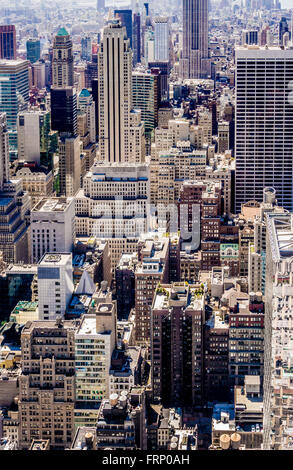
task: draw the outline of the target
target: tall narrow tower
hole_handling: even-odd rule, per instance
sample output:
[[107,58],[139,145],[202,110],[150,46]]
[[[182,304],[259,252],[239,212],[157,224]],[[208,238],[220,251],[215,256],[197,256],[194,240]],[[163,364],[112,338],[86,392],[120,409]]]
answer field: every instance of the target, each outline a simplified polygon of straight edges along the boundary
[[8,137],[7,122],[5,113],[0,113],[0,191],[4,190],[3,189],[3,185],[9,178],[9,158]]
[[208,0],[183,0],[183,47],[182,56],[180,62],[180,75],[182,79],[193,78],[204,78],[211,74],[209,70],[210,66],[208,46]]
[[60,29],[54,39],[53,49],[52,70],[52,85],[55,87],[59,87],[63,88],[69,86],[74,86],[73,60],[72,47],[72,42],[70,36],[64,27]]
[[140,120],[133,119],[134,115],[132,108],[132,52],[126,34],[125,28],[121,26],[119,20],[109,20],[103,31],[103,36],[99,53],[98,54],[98,70],[99,78],[98,82],[99,106],[99,120],[100,154],[101,159],[110,162],[118,162],[137,161],[137,146],[140,146],[142,151],[144,142],[143,135],[143,126]]

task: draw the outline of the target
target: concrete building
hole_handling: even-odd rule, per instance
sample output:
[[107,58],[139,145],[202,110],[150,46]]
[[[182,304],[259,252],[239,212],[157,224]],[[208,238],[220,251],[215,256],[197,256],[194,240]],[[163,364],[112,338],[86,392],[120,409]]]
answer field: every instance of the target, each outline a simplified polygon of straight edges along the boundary
[[81,144],[79,135],[73,136],[66,134],[61,134],[59,141],[59,167],[60,189],[60,194],[68,197],[74,197],[81,186],[81,177],[82,173],[81,166]]
[[97,404],[110,397],[109,375],[112,354],[116,344],[116,320],[117,314],[115,302],[100,302],[95,309],[95,313],[84,315],[76,332],[75,338],[76,374],[75,381],[76,385],[75,426],[83,426],[94,425],[96,421],[98,412],[98,408]]
[[148,345],[151,337],[151,310],[154,294],[159,282],[163,284],[169,282],[169,239],[161,237],[157,232],[143,235],[137,246],[138,258],[139,262],[135,271],[135,313],[136,317],[135,324],[135,335],[136,343],[142,345]]
[[58,316],[63,318],[74,290],[72,271],[72,253],[46,253],[41,259],[38,264],[38,270],[37,274],[38,278],[38,297],[39,319],[42,320],[55,320]]
[[145,389],[138,387],[134,387],[129,395],[127,392],[121,392],[121,395],[116,394],[112,394],[109,399],[103,401],[99,410],[96,429],[97,441],[97,450],[107,449],[116,450],[127,450],[146,449],[145,408]]
[[75,354],[74,350],[75,334],[75,323],[71,321],[39,321],[27,323],[22,331],[21,341],[22,359],[21,363],[22,373],[19,379],[19,414],[20,418],[19,433],[19,449],[28,449],[33,439],[43,439],[50,440],[50,449],[62,449],[70,447],[74,436],[74,411],[75,389],[74,377],[75,371]]
[[154,43],[155,48],[154,55],[154,61],[169,61],[170,51],[169,53],[170,45],[169,20],[168,17],[154,17]]
[[50,127],[50,115],[48,111],[32,110],[34,111],[19,112],[17,120],[18,148],[18,159],[27,161],[28,162],[34,162],[38,165],[40,165],[41,159],[41,153],[48,151],[48,146]]
[[74,86],[73,59],[72,46],[72,42],[70,36],[64,27],[60,29],[54,39],[53,47],[52,66],[52,86],[61,88],[70,87]]
[[182,79],[195,78],[207,78],[210,73],[209,67],[210,68],[208,56],[208,0],[183,0],[183,45],[182,56],[180,59],[180,76]]
[[57,198],[44,198],[34,206],[31,212],[31,244],[32,262],[36,263],[41,259],[44,254],[48,252],[52,253],[56,252],[63,253],[72,251],[75,235],[75,211],[73,199]]
[[101,160],[108,162],[140,162],[144,161],[144,136],[143,125],[140,119],[140,114],[132,113],[132,98],[131,93],[132,81],[132,54],[129,41],[126,36],[126,32],[125,28],[121,26],[119,20],[113,20],[108,22],[103,31],[103,37],[98,55],[98,59],[99,65],[98,69],[99,75],[98,79],[99,98],[98,102],[99,110],[99,147]]
[[163,284],[156,289],[152,306],[151,323],[152,381],[153,399],[169,406],[200,406],[203,398],[203,326],[205,313],[204,304],[204,292],[198,287],[188,287],[182,283],[174,283],[170,285]]
[[293,395],[292,380],[292,351],[293,347],[291,337],[292,333],[292,257],[293,253],[292,244],[292,214],[269,214],[267,218],[266,237],[266,282],[265,297],[266,301],[265,324],[265,353],[264,376],[264,449],[288,450],[292,448],[293,437],[292,428],[293,415],[292,410]]
[[[293,79],[293,49],[288,48],[247,46],[236,49],[236,129],[235,152],[236,166],[235,183],[236,213],[241,212],[241,205],[251,200],[262,201],[264,187],[274,187],[279,205],[288,210],[293,211],[292,180],[289,176],[292,171],[291,151],[293,143],[293,129],[291,129],[292,100],[288,99],[288,88]],[[274,94],[270,90],[278,89],[278,100],[274,100]],[[250,94],[251,86],[254,91]],[[274,132],[277,127],[278,133]]]

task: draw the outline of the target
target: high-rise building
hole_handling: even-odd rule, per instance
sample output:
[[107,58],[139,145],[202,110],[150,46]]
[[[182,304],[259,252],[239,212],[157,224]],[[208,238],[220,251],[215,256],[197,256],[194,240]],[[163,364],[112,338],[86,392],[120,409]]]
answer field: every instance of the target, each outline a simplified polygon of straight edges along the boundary
[[136,64],[141,62],[141,18],[140,13],[136,12],[133,16],[133,28],[132,39],[133,59],[133,66],[137,65]]
[[98,65],[99,109],[99,147],[101,160],[109,162],[139,162],[144,160],[144,134],[143,125],[140,119],[140,114],[132,112],[132,52],[129,45],[129,41],[126,37],[126,32],[118,20],[113,20],[108,22],[103,31],[103,37],[98,55],[99,67]]
[[73,281],[72,254],[70,253],[52,253],[46,252],[46,253],[39,262],[37,274],[38,280],[38,297],[39,319],[42,320],[54,320],[58,317],[64,317],[68,305],[73,293],[74,288]]
[[54,39],[53,47],[52,68],[52,85],[61,88],[70,87],[74,86],[73,56],[72,51],[72,42],[69,34],[64,27],[60,29]]
[[92,42],[90,37],[85,37],[81,39],[81,59],[88,61],[91,61],[92,57]]
[[16,33],[15,26],[13,25],[3,25],[1,26],[0,27],[0,59],[16,59]]
[[41,155],[42,153],[46,154],[49,149],[50,116],[48,111],[32,110],[31,111],[19,112],[17,122],[18,146],[18,159],[36,163],[39,166],[41,162]]
[[87,126],[90,137],[90,142],[96,142],[96,136],[95,107],[95,103],[93,99],[93,97],[88,90],[84,88],[79,94],[78,97],[78,109],[81,111],[86,113],[87,121]]
[[27,61],[28,59],[32,65],[40,59],[41,49],[40,40],[35,38],[33,38],[28,40],[27,40],[26,44],[27,56]]
[[2,191],[5,182],[9,181],[9,159],[8,138],[8,134],[6,114],[4,113],[0,113],[0,191]]
[[130,48],[132,48],[132,10],[120,10],[114,9],[114,14],[115,18],[119,19],[121,23],[122,27],[126,27],[126,34],[130,44]]
[[69,197],[73,197],[77,192],[81,186],[81,150],[80,139],[79,135],[73,136],[64,133],[60,135],[59,144],[59,168],[60,190],[60,194]]
[[155,48],[154,55],[154,61],[169,61],[169,44],[170,40],[169,33],[169,19],[166,17],[156,17],[154,20],[154,43]]
[[147,72],[137,70],[132,73],[132,94],[133,108],[141,110],[141,116],[144,123],[146,137],[150,135],[157,125],[158,119],[158,110],[160,102],[159,76],[149,71]]
[[60,133],[66,133],[76,137],[77,133],[77,97],[75,88],[69,86],[64,88],[52,87],[51,90],[51,129]]
[[46,252],[55,253],[69,252],[72,250],[75,236],[74,212],[74,199],[55,198],[44,198],[33,207],[30,220],[31,224],[31,245],[32,262],[37,263]]
[[202,401],[203,385],[203,327],[205,315],[205,298],[203,290],[199,287],[188,287],[183,283],[175,283],[171,285],[162,285],[157,287],[152,305],[151,322],[152,384],[154,401],[161,400],[163,404],[170,406],[200,405]]
[[29,100],[29,61],[18,59],[16,60],[0,60],[0,112],[5,112],[7,117],[7,124],[9,135],[9,144],[11,153],[17,153],[17,114],[27,108]]
[[279,45],[282,46],[283,44],[283,37],[285,34],[285,33],[289,32],[289,26],[286,18],[284,17],[282,17],[280,22],[279,25]]
[[180,60],[180,75],[182,79],[195,78],[204,78],[210,75],[210,67],[208,45],[208,0],[183,0],[183,47],[182,56]]
[[98,413],[98,405],[104,399],[109,398],[109,373],[111,365],[111,357],[116,344],[116,302],[101,302],[94,309],[94,314],[84,315],[76,332],[75,341],[76,369],[76,391],[75,426],[90,425],[95,425]]
[[293,252],[292,240],[293,234],[293,221],[292,214],[271,214],[267,215],[266,262],[265,313],[264,395],[264,450],[292,450],[293,435],[292,426],[293,415],[292,411],[293,401],[293,386],[291,378],[293,352],[292,331],[292,300],[293,272],[292,258]]
[[258,31],[256,30],[244,30],[242,33],[242,44],[245,45],[257,45],[258,43]]
[[236,200],[236,212],[241,212],[241,205],[251,200],[262,202],[264,187],[274,187],[279,205],[291,211],[293,210],[293,188],[291,174],[293,170],[292,152],[293,140],[293,129],[292,125],[293,105],[289,92],[289,85],[293,79],[293,50],[288,48],[281,49],[277,47],[263,48],[243,48],[236,49],[236,136],[235,142],[236,176],[235,192]]
[[74,436],[75,364],[74,350],[75,336],[75,321],[58,321],[43,321],[27,322],[22,331],[21,342],[22,360],[21,358],[22,373],[19,379],[19,449],[29,449],[32,439],[39,439],[48,440],[52,449],[62,449],[69,448]]

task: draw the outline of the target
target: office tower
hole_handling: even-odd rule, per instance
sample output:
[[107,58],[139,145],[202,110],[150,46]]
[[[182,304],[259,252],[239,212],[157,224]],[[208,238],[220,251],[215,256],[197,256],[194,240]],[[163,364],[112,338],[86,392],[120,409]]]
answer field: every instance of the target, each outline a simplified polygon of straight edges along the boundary
[[81,155],[80,136],[73,136],[64,133],[60,135],[59,144],[59,168],[60,190],[60,194],[69,197],[73,197],[81,187]]
[[150,61],[148,64],[149,68],[154,74],[158,74],[159,79],[160,99],[166,101],[164,100],[168,100],[169,94],[169,79],[171,70],[171,66],[169,61],[158,62],[154,61]]
[[73,199],[59,198],[44,198],[33,207],[30,220],[31,224],[31,245],[32,263],[38,263],[44,254],[48,252],[52,253],[56,252],[60,253],[72,251],[75,235],[75,224],[74,220],[75,212]]
[[105,0],[97,0],[97,9],[98,11],[106,9],[105,8]]
[[182,283],[173,283],[175,284],[158,286],[154,296],[151,315],[151,333],[152,378],[153,400],[162,402],[166,406],[189,406],[200,405],[202,401],[203,385],[203,327],[205,316],[205,298],[203,290],[199,287],[190,287]]
[[292,336],[292,275],[293,271],[292,260],[293,251],[292,247],[293,225],[292,214],[271,214],[267,216],[266,261],[265,314],[265,335],[264,390],[264,450],[291,450],[293,438],[292,425],[292,403],[293,387],[291,376],[293,351]]
[[140,13],[136,12],[133,16],[133,30],[132,39],[133,59],[133,66],[135,67],[137,63],[141,63],[141,18]]
[[78,97],[78,108],[80,111],[85,113],[87,118],[87,126],[90,138],[90,142],[96,142],[96,136],[95,107],[95,103],[93,99],[93,97],[88,90],[84,88],[79,94]]
[[236,50],[236,137],[235,141],[236,175],[235,193],[236,199],[236,212],[241,212],[241,205],[251,200],[262,201],[264,187],[274,187],[279,205],[291,211],[293,210],[292,186],[291,174],[293,170],[292,153],[293,137],[292,118],[293,104],[290,99],[289,86],[293,79],[293,50],[277,48],[262,48],[252,49],[240,48]]
[[0,27],[0,59],[16,59],[16,33],[15,26],[13,25],[3,25],[1,26]]
[[144,123],[146,137],[150,137],[150,135],[157,125],[158,121],[158,110],[160,102],[159,76],[153,73],[140,71],[134,71],[132,74],[132,100],[134,109],[141,109],[141,116]]
[[75,88],[71,87],[67,87],[63,88],[51,87],[51,129],[60,133],[66,133],[76,137],[77,134],[77,97]]
[[28,162],[34,162],[40,166],[42,154],[46,155],[49,150],[50,116],[49,111],[30,110],[18,113],[17,125],[18,143],[18,159],[27,161]]
[[279,25],[279,45],[282,46],[283,44],[283,37],[285,33],[289,32],[289,28],[287,20],[285,17],[282,17],[280,22]]
[[91,61],[92,57],[92,42],[90,37],[85,37],[81,39],[81,59],[88,61]]
[[32,68],[33,80],[33,86],[38,88],[40,90],[46,87],[46,63],[43,61],[38,61],[32,64]]
[[261,292],[246,294],[240,294],[240,298],[236,299],[229,298],[229,290],[227,296],[229,303],[225,303],[230,311],[229,314],[229,380],[230,386],[239,385],[244,385],[244,379],[246,375],[255,375],[260,376],[261,384],[263,379],[264,355],[264,323],[265,319],[263,298]]
[[88,314],[83,316],[75,336],[76,375],[75,379],[76,389],[75,422],[75,426],[90,425],[95,425],[98,413],[98,405],[103,400],[109,397],[109,373],[111,365],[111,357],[116,344],[116,319],[117,315],[115,302],[107,302],[105,301],[98,304],[94,309],[94,314]]
[[257,45],[258,43],[258,31],[256,30],[250,30],[248,31],[246,30],[242,32],[242,44],[245,45]]
[[0,112],[5,112],[7,117],[7,124],[9,135],[9,145],[11,154],[17,152],[17,134],[16,130],[17,126],[17,114],[21,111],[27,109],[29,98],[29,61],[18,59],[16,60],[4,60],[0,61]]
[[[146,450],[146,421],[145,417],[146,409],[146,399],[144,387],[133,387],[129,395],[123,390],[120,395],[115,393],[110,395],[109,399],[103,400],[99,410],[96,427],[97,445],[97,450],[105,450],[110,448],[114,450]],[[115,426],[115,433],[113,433],[113,426]]]
[[114,17],[120,20],[121,26],[126,28],[126,33],[127,39],[129,39],[130,48],[132,48],[132,10],[116,10],[115,8],[114,13]]
[[75,366],[74,348],[75,338],[75,321],[61,321],[45,321],[28,322],[22,330],[21,341],[21,350],[22,354],[21,363],[22,373],[19,379],[19,414],[20,418],[19,429],[19,449],[28,449],[33,439],[49,440],[51,449],[64,449],[70,447],[74,434],[74,412],[75,386],[74,382]]
[[123,251],[128,253],[127,245],[128,240],[132,240],[130,253],[137,242],[139,235],[147,231],[149,222],[148,206],[149,200],[149,170],[146,164],[125,163],[121,164],[96,162],[84,178],[83,187],[76,195],[76,235],[109,239],[112,261],[112,267],[116,267]]
[[155,37],[154,32],[150,27],[145,31],[144,36],[144,53],[143,55],[145,60],[145,64],[150,67],[149,64],[150,62],[154,62],[155,58]]
[[72,51],[72,42],[70,36],[65,28],[61,28],[58,32],[54,39],[53,47],[52,68],[52,86],[62,88],[75,86],[74,85],[73,56]]
[[118,20],[113,20],[108,22],[104,29],[103,37],[98,55],[99,67],[98,65],[99,109],[99,147],[101,160],[108,162],[129,162],[134,161],[139,162],[144,160],[144,134],[143,125],[139,119],[140,114],[132,111],[132,53],[129,46],[129,42],[126,38],[125,28],[121,26]]
[[27,40],[26,44],[27,56],[27,61],[28,59],[32,65],[40,59],[41,51],[40,40],[38,39],[33,38],[28,40]]
[[230,127],[228,122],[224,121],[220,121],[218,124],[218,138],[219,136],[218,143],[218,153],[225,153],[226,150],[229,150],[230,146]]
[[6,183],[9,179],[9,157],[8,138],[8,134],[6,114],[4,113],[0,113],[0,193],[3,189],[5,181]]
[[39,319],[42,320],[56,320],[57,317],[64,317],[68,305],[74,291],[73,278],[72,257],[72,253],[54,253],[46,252],[38,263],[37,277],[38,279],[38,297]]
[[204,78],[211,74],[210,73],[208,44],[208,0],[183,0],[183,47],[182,56],[180,60],[180,77],[184,79],[191,78]]
[[163,237],[156,233],[150,233],[141,236],[137,247],[139,264],[138,262],[135,272],[135,305],[136,323],[135,336],[136,344],[143,345],[148,345],[151,337],[151,310],[154,294],[158,283],[163,284],[169,282],[169,239]]
[[168,17],[156,17],[154,20],[154,44],[155,48],[154,55],[154,61],[169,61],[169,44],[170,40],[169,33],[169,21]]
[[96,137],[95,142],[98,142],[99,138],[99,122],[98,117],[99,113],[98,98],[98,79],[96,78],[97,79],[93,79],[91,83],[91,92],[95,106],[95,127]]

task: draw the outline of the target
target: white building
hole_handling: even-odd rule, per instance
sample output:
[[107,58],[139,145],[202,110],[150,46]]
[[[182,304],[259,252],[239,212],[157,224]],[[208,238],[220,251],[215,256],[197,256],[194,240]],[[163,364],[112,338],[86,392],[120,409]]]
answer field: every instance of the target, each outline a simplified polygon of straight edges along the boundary
[[133,248],[133,240],[137,240],[140,234],[148,231],[149,221],[148,207],[150,194],[149,181],[149,168],[147,164],[123,163],[103,163],[97,162],[85,176],[82,189],[77,193],[75,200],[76,215],[75,220],[77,236],[94,236],[98,238],[109,239],[111,256],[115,253],[115,261],[119,261],[122,251],[126,248],[125,243],[131,239],[131,248]]
[[70,252],[74,243],[75,233],[75,211],[73,199],[59,198],[44,198],[37,203],[31,212],[31,244],[32,262],[37,263],[45,253],[61,252]]
[[167,17],[156,17],[154,20],[154,30],[155,38],[154,40],[155,44],[154,61],[169,61],[169,43],[170,39],[169,34],[169,21]]
[[[144,161],[144,127],[140,120],[134,119],[131,114],[132,108],[132,52],[126,34],[125,28],[121,26],[119,20],[112,20],[107,23],[103,30],[103,37],[98,55],[98,65],[99,125],[99,147],[101,160],[109,162],[123,162],[138,161],[137,156],[137,152],[141,155],[139,161]],[[133,133],[137,135],[133,139]]]
[[19,112],[17,122],[18,144],[18,159],[37,163],[35,164],[40,165],[41,149],[43,151],[41,139],[45,139],[47,137],[44,133],[48,118],[48,112],[46,111],[35,110],[31,111]]
[[235,138],[236,181],[235,185],[236,213],[241,212],[241,205],[251,200],[262,201],[264,187],[273,187],[276,191],[276,195],[279,205],[288,210],[293,211],[293,184],[292,180],[293,166],[292,152],[293,142],[293,129],[292,125],[293,107],[293,101],[290,94],[290,84],[293,80],[293,49],[274,47],[247,46],[236,49],[236,97]]
[[292,377],[293,363],[293,312],[293,219],[292,214],[268,214],[267,219],[266,265],[265,316],[265,336],[264,375],[264,450],[293,450],[293,383]]
[[81,111],[85,112],[87,117],[87,126],[90,136],[90,142],[95,142],[96,140],[96,130],[95,107],[95,103],[92,96],[87,89],[82,89],[78,96],[78,109]]
[[74,291],[72,263],[72,253],[46,253],[42,258],[38,264],[37,274],[38,280],[38,296],[39,320],[54,320],[59,316],[64,317],[65,312]]

